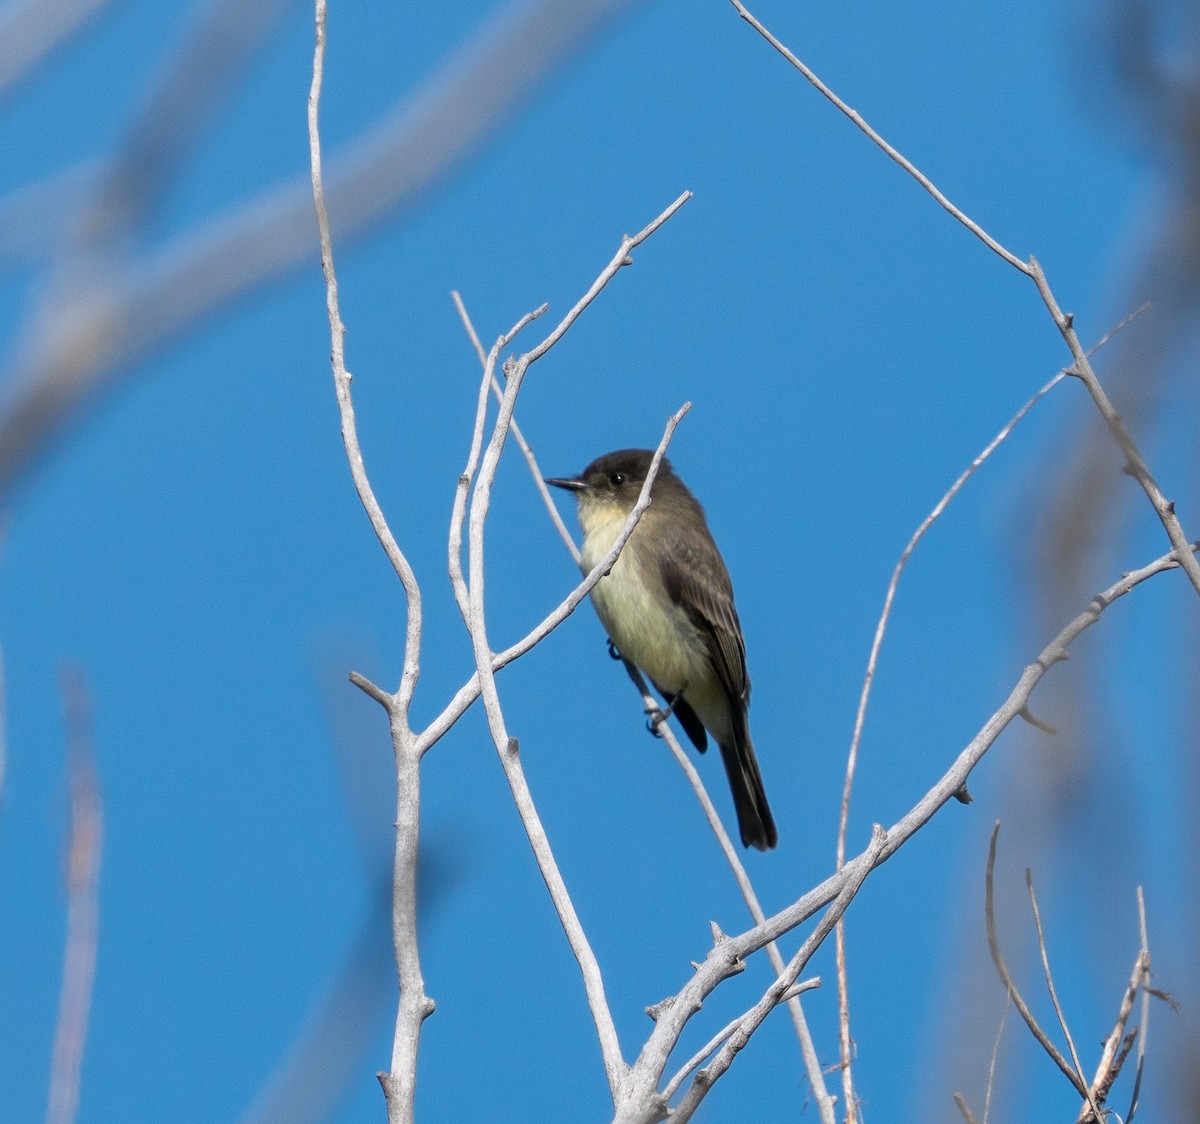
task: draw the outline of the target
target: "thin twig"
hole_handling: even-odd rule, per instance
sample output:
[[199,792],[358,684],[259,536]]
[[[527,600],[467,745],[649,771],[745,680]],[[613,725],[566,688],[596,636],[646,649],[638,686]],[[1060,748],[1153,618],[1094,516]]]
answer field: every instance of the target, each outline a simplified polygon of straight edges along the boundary
[[1139,886],[1139,915],[1140,945],[1129,979],[1123,994],[1114,1026],[1105,1040],[1103,1051],[1089,1088],[1090,1093],[1077,1118],[1077,1124],[1102,1124],[1103,1117],[1094,1111],[1092,1101],[1104,1104],[1133,1043],[1127,1040],[1126,1027],[1139,991],[1146,989],[1149,979],[1151,959],[1146,934],[1143,897]]
[[1175,556],[1196,592],[1200,595],[1200,566],[1191,549],[1186,535],[1175,513],[1175,503],[1165,497],[1150,469],[1096,375],[1075,331],[1073,315],[1062,313],[1038,260],[1031,256],[1029,272],[1045,305],[1073,356],[1074,365],[1071,371],[1084,385],[1126,459],[1125,471],[1138,481],[1160,520],[1175,551]]
[[860,114],[845,102],[747,10],[740,0],[730,0],[739,15],[765,39],[827,99],[878,147],[923,187],[942,207],[981,241],[1009,264],[1023,273],[1031,275],[1030,267],[1004,247],[947,198],[917,167],[870,126]]
[[[683,770],[730,866],[755,923],[761,923],[765,916],[743,865],[705,788],[702,780],[668,725],[661,731],[673,755]],[[800,1043],[802,1056],[823,1124],[834,1124],[833,1098],[829,1095],[810,1031],[798,997],[790,997],[787,1003]],[[534,482],[546,505],[554,525],[576,564],[580,562],[580,552],[559,513],[531,449],[524,439],[513,418],[512,432],[524,456]],[[459,293],[455,291],[451,295],[487,378],[489,373],[489,360]],[[466,596],[465,583],[460,586],[462,567],[455,568],[459,552],[455,547],[452,532],[451,555],[451,576],[461,608]],[[648,707],[654,705],[654,700],[638,670],[626,662],[626,667]],[[768,957],[778,976],[784,969],[784,961],[775,941],[767,946]],[[502,401],[502,391],[493,371],[489,380],[495,397]],[[508,653],[493,658],[493,669],[498,670],[497,661]],[[452,527],[461,528],[461,519],[452,520]],[[465,502],[466,481],[460,480]],[[624,544],[622,539],[613,548],[618,551]]]
[[[605,994],[602,974],[555,859],[521,765],[517,741],[507,731],[491,665],[493,657],[488,647],[483,602],[483,519],[497,460],[485,456],[472,505],[469,539],[470,591],[469,625],[484,706],[490,730],[524,828],[567,940],[580,966],[589,1007],[596,1027],[606,1074],[614,1104],[618,1102],[628,1068],[621,1054],[619,1039]],[[598,565],[583,583],[594,582],[614,564],[618,554],[650,501],[650,491],[671,436],[687,406],[670,419],[650,466],[640,496],[608,558]],[[516,393],[511,378],[507,393]]]
[[1139,885],[1137,889],[1137,895],[1141,951],[1147,959],[1147,977],[1141,989],[1141,1010],[1137,1037],[1138,1055],[1134,1086],[1131,1093],[1130,1104],[1125,1117],[1125,1124],[1133,1124],[1140,1101],[1140,1089],[1143,1076],[1148,1034],[1150,996],[1148,985],[1149,951],[1145,904],[1143,888]]
[[[484,533],[496,471],[508,434],[519,393],[528,370],[555,345],[614,276],[633,261],[630,253],[664,224],[691,196],[686,191],[636,235],[623,237],[617,252],[580,299],[549,334],[532,349],[506,365],[507,382],[488,444],[482,453],[470,505],[468,525],[468,589],[466,622],[471,638],[480,690],[490,731],[523,826],[571,949],[580,965],[588,1003],[597,1031],[605,1070],[614,1105],[620,1097],[628,1068],[623,1058],[613,1018],[604,993],[603,978],[556,861],[521,766],[517,740],[508,733],[492,669],[495,656],[488,641],[485,606]],[[617,552],[650,502],[651,487],[674,428],[688,406],[670,420],[650,466],[642,492],[609,559],[594,569],[580,588],[589,588],[614,564]],[[503,338],[488,356],[476,419],[476,435],[458,494],[464,493],[474,468],[491,375]]]
[[686,1124],[715,1083],[728,1069],[734,1058],[800,975],[808,961],[824,941],[850,904],[868,874],[880,857],[886,844],[886,833],[877,823],[873,826],[871,842],[864,853],[864,861],[859,870],[847,880],[819,923],[787,965],[786,969],[770,987],[756,1005],[742,1017],[735,1031],[723,1045],[712,1062],[696,1074],[671,1118],[679,1124]]
[[[746,1016],[740,1015],[715,1034],[710,1040],[685,1063],[663,1089],[662,1095],[667,1102],[673,1097],[684,1080],[744,1023]],[[821,982],[818,977],[793,985],[783,996],[783,1000],[790,1001],[806,991],[819,989]]]
[[[847,763],[839,821],[837,851],[837,861],[841,864],[844,854],[844,843],[856,764],[879,656],[901,575],[920,541],[971,477],[989,458],[1037,403],[1071,372],[1064,367],[1028,400],[959,476],[911,536],[895,566],[885,594],[884,603],[872,642],[858,704]],[[1149,308],[1149,303],[1143,303],[1103,335],[1087,352],[1092,356]],[[1054,733],[1053,729],[1041,722],[1026,708],[1022,715],[1027,721],[1046,732]]]
[[487,416],[489,391],[495,380],[495,369],[501,353],[527,326],[546,312],[549,306],[544,304],[538,308],[526,313],[505,334],[498,338],[484,358],[482,378],[477,391],[476,408],[466,467],[459,477],[453,502],[448,540],[448,570],[455,599],[465,624],[470,628],[470,616],[468,586],[462,568],[462,538],[470,491],[482,455]]
[[[506,385],[490,443],[483,456],[471,512],[472,519],[486,520],[495,470],[511,423],[516,398],[528,368],[558,340],[620,269],[633,263],[629,254],[659,228],[692,196],[686,190],[663,212],[636,235],[624,237],[617,252],[586,293],[538,346],[511,362]],[[461,536],[467,496],[475,470],[477,444],[482,432],[486,398],[498,353],[530,320],[545,311],[545,306],[526,316],[495,345],[487,357],[476,414],[476,431],[466,471],[460,476],[451,522],[450,571],[457,601],[470,629],[470,609],[466,602],[466,582],[461,573]],[[486,664],[489,676],[536,645],[582,602],[596,582],[607,572],[641,512],[635,509],[611,552],[560,606],[520,641],[500,653],[488,652]],[[423,754],[444,735],[481,694],[481,674],[477,671],[417,739]],[[690,406],[688,402],[668,424],[671,431]],[[489,481],[486,487],[481,487],[485,472]],[[480,598],[483,578],[479,573]]]
[[[733,875],[754,923],[763,924],[765,915],[744,865],[709,795],[693,760],[683,749],[669,724],[664,723],[658,729],[672,755],[687,779]],[[835,1124],[835,1103],[827,1088],[823,1071],[800,999],[797,995],[787,998],[787,1005],[798,1039],[802,1059],[822,1124]],[[648,713],[657,703],[639,670],[625,660],[624,665],[642,697]],[[764,947],[777,978],[784,973],[786,965],[777,942],[772,940]],[[668,1088],[663,1095],[669,1100],[673,1092]]]
[[[875,630],[859,699],[846,767],[837,834],[836,861],[839,868],[844,864],[845,844],[851,797],[865,720],[881,649],[901,576],[917,545],[974,473],[981,467],[1039,401],[1066,377],[1066,371],[1060,371],[1027,401],[958,477],[914,532],[895,565],[885,595],[884,604]],[[852,1073],[852,1049],[844,927],[840,922],[835,935],[835,950],[838,987],[839,1037],[844,1099],[848,1121],[852,1121],[856,1110]]]
[[[326,39],[326,0],[315,0],[315,41],[312,82],[308,102],[308,124],[312,186],[319,234],[331,339],[331,359],[345,451],[357,493],[378,538],[404,588],[407,610],[405,653],[400,688],[387,705],[396,766],[396,834],[392,886],[392,924],[399,989],[390,1071],[378,1075],[385,1095],[389,1124],[411,1124],[414,1112],[417,1055],[423,1022],[434,1010],[434,1002],[426,995],[419,957],[416,890],[420,805],[420,753],[408,724],[408,711],[418,679],[422,622],[421,596],[416,577],[394,538],[371,488],[357,435],[350,385],[352,377],[345,367],[344,346],[345,329],[340,316],[329,220],[324,198],[318,116]],[[383,701],[376,687],[373,697]]]
[[961,1093],[955,1091],[953,1098],[955,1103],[967,1124],[978,1124],[977,1119],[971,1111]]
[[316,0],[316,44],[314,52],[313,76],[308,103],[308,127],[312,189],[320,242],[322,267],[326,286],[326,299],[331,338],[331,358],[343,440],[356,491],[378,539],[403,586],[407,604],[407,618],[405,656],[401,686],[396,698],[397,709],[407,711],[419,675],[419,653],[422,617],[420,592],[415,575],[391,532],[369,482],[358,437],[350,387],[352,377],[345,365],[345,327],[340,316],[329,219],[324,194],[318,112],[322,84],[325,46],[326,0]]
[[993,883],[997,841],[1000,824],[996,821],[990,840],[985,882],[985,913],[988,945],[994,964],[1002,982],[1021,1016],[1030,1030],[1046,1052],[1082,1096],[1089,1097],[1088,1088],[1082,1077],[1075,1072],[1038,1023],[1022,997],[1008,970],[1000,950],[995,924]]
[[103,828],[102,806],[92,744],[91,704],[85,678],[80,670],[67,668],[62,674],[67,763],[70,783],[71,809],[66,854],[67,920],[63,972],[52,1056],[47,1124],[73,1124],[78,1110],[81,1073],[96,968],[99,920],[99,881]]
[[998,1026],[989,1063],[987,1084],[985,1094],[984,1116],[982,1124],[988,1124],[991,1110],[999,1052],[1008,1014],[1011,1008],[1011,996],[1006,990],[1004,1005]]
[[[1054,986],[1052,971],[1050,967],[1043,925],[1033,884],[1031,871],[1028,867],[1025,872],[1026,884],[1036,928],[1038,945],[1048,991],[1057,1017],[1067,1043],[1075,1073],[1081,1083],[1086,1084],[1077,1050]],[[1089,1103],[1098,1121],[1102,1119],[1099,1106],[1095,1100],[1094,1093],[1089,1090]]]
[[[528,466],[535,486],[538,490],[553,524],[577,565],[580,560],[579,551],[554,502],[532,449],[514,418],[511,427],[511,432]],[[469,338],[482,365],[486,368],[487,357],[461,296],[456,290],[451,295]],[[502,401],[503,391],[493,371],[490,382],[493,395],[497,402]]]

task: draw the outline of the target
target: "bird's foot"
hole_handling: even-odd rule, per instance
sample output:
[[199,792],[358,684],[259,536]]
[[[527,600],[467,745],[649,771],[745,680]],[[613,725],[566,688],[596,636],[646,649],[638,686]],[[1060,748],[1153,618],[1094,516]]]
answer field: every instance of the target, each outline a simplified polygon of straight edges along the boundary
[[661,738],[662,736],[660,728],[673,713],[674,706],[673,701],[665,708],[652,707],[645,710],[648,716],[647,723],[647,729],[653,736]]

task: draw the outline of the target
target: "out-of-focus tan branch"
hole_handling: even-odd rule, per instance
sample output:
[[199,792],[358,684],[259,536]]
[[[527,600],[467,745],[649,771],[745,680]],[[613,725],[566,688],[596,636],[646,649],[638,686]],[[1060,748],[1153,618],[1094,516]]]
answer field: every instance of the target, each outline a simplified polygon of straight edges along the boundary
[[0,10],[0,94],[7,93],[12,86],[25,77],[40,64],[57,48],[110,5],[113,0],[10,0]]
[[101,799],[93,755],[91,706],[86,679],[80,670],[66,667],[61,675],[70,795],[70,819],[65,856],[65,877],[67,892],[67,921],[63,973],[52,1057],[47,1124],[72,1124],[78,1111],[81,1073],[97,957],[99,918],[99,881],[103,824]]
[[[129,372],[132,364],[237,297],[312,259],[310,178],[300,175],[275,185],[135,261],[106,243],[102,255],[68,263],[67,281],[55,284],[25,327],[25,343],[5,379],[7,396],[0,410],[0,496],[10,493],[21,473],[92,397]],[[415,202],[419,195],[485,138],[542,80],[606,24],[640,0],[518,0],[489,20],[392,112],[341,150],[326,184],[333,235],[346,239]]]

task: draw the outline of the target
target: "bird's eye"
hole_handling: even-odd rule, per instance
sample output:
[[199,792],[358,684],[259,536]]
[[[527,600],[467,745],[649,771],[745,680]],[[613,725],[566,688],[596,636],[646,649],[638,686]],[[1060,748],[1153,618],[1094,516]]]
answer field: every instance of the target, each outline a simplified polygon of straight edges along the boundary
[[618,472],[610,474],[609,481],[614,487],[618,487],[624,483],[626,479],[625,474]]

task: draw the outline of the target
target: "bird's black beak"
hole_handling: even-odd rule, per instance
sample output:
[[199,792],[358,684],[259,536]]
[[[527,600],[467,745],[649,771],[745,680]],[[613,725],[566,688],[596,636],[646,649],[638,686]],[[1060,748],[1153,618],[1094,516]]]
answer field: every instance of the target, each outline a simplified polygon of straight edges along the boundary
[[578,478],[544,478],[544,482],[549,485],[570,491],[579,492],[587,489],[588,485],[582,480]]

